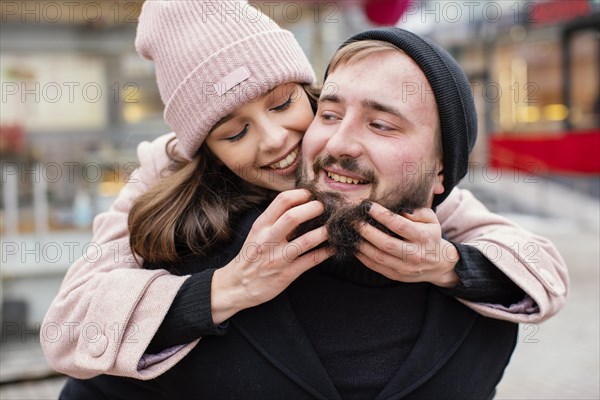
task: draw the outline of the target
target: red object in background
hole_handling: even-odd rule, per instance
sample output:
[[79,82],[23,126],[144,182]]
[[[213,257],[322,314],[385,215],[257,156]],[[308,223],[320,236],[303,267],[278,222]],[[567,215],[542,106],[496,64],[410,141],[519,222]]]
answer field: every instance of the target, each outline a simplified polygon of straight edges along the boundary
[[553,1],[541,2],[536,2],[535,7],[530,9],[532,10],[530,16],[532,24],[533,23],[540,26],[545,25],[555,24],[572,20],[578,17],[583,16],[590,15],[592,11],[591,0],[572,0],[568,1],[560,0],[551,0]]
[[[412,1],[412,0],[334,0],[294,0],[306,3],[323,3],[327,6],[333,5],[337,6],[354,5],[362,5],[363,8],[366,15],[371,22],[378,25],[387,26],[395,26],[402,16],[407,10]],[[287,0],[288,2],[292,2],[292,0]]]
[[492,135],[490,142],[490,159],[492,165],[496,168],[518,170],[531,172],[533,167],[537,173],[584,174],[595,175],[600,174],[600,130],[596,129],[588,131],[582,131],[564,132],[558,135],[541,134],[537,135],[525,134],[505,136],[499,135]]
[[0,125],[0,153],[17,153],[21,152],[24,146],[25,134],[23,126],[14,124],[16,125]]
[[366,0],[365,8],[365,12],[370,21],[376,24],[383,25],[392,26],[396,24],[407,9],[410,3],[410,0]]

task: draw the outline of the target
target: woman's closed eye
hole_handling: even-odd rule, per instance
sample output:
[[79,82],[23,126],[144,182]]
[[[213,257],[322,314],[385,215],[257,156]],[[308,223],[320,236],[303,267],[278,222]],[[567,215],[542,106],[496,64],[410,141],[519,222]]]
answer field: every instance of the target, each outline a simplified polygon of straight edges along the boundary
[[292,95],[290,95],[287,101],[286,101],[278,106],[271,108],[270,111],[283,111],[290,107],[290,106],[292,102]]
[[240,140],[247,134],[249,125],[247,123],[242,130],[238,133],[232,136],[223,139],[221,140],[226,140],[230,142],[236,142]]

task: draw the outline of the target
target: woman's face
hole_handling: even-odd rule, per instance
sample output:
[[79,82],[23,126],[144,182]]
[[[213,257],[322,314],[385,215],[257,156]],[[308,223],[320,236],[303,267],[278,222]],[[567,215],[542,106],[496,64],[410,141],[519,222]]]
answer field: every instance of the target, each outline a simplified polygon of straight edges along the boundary
[[258,186],[278,191],[293,189],[295,185],[295,172],[299,159],[302,137],[314,117],[307,95],[300,84],[288,83],[279,86],[256,100],[242,106],[216,124],[206,139],[206,145],[223,164],[243,179]]

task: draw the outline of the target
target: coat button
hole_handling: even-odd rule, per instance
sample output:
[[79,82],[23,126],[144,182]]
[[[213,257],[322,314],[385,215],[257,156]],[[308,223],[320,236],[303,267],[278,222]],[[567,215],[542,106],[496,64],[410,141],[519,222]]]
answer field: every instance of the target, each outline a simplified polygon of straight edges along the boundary
[[90,344],[90,352],[93,357],[100,357],[106,350],[108,346],[108,340],[106,336],[105,335],[101,335],[95,342],[91,343]]

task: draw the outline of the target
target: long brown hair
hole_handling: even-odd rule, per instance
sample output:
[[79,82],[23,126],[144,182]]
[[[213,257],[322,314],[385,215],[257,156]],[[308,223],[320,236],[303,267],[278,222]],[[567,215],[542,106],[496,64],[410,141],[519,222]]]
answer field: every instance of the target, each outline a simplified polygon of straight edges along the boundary
[[[175,264],[186,254],[204,255],[214,245],[231,239],[231,219],[249,209],[265,203],[275,196],[275,192],[254,185],[243,180],[219,162],[206,145],[202,145],[192,161],[186,160],[175,152],[175,137],[167,145],[166,151],[171,161],[169,165],[162,173],[161,180],[135,200],[130,211],[128,220],[131,250],[136,255],[153,264],[169,269],[174,269],[164,264]],[[319,91],[310,85],[304,87],[314,111]]]
[[193,254],[202,255],[216,243],[229,240],[231,236],[230,221],[231,217],[266,201],[271,192],[244,181],[220,163],[204,144],[191,162],[175,154],[173,138],[167,146],[167,154],[171,160],[170,164],[163,173],[163,178],[154,186],[137,198],[133,204],[129,214],[130,245],[133,253],[154,264],[174,263],[180,259],[182,247]]

